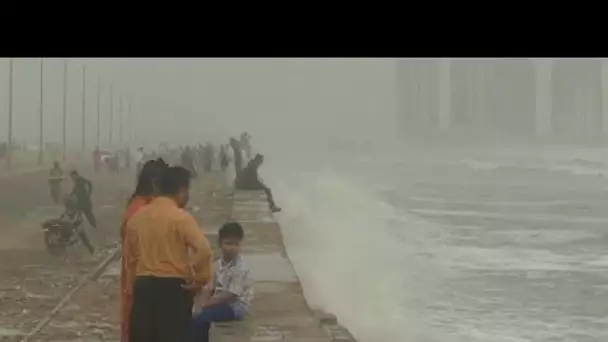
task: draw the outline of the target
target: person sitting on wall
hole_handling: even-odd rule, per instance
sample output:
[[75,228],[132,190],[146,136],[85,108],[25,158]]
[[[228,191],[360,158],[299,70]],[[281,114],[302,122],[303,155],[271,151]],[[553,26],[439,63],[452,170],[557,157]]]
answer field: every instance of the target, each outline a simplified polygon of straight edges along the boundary
[[193,308],[193,317],[191,323],[191,342],[208,342],[211,322],[222,322],[242,320],[246,316],[253,297],[253,281],[250,275],[250,270],[243,261],[240,255],[240,246],[245,234],[242,227],[238,222],[230,222],[224,224],[219,231],[218,238],[221,252],[221,256],[213,265],[213,283],[206,287],[196,296]]
[[263,164],[264,156],[260,154],[256,154],[254,158],[248,163],[246,167],[239,172],[235,184],[235,188],[241,190],[263,190],[266,194],[270,209],[273,213],[280,212],[282,209],[275,204],[271,190],[258,178],[258,168]]

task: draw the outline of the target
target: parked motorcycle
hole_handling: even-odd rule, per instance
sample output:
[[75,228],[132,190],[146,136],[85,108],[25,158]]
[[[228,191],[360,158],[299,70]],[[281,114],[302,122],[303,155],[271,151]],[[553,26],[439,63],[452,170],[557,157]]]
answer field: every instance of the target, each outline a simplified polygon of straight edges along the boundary
[[55,255],[63,255],[68,247],[80,242],[93,254],[95,250],[90,241],[82,225],[83,219],[82,211],[78,207],[76,200],[69,197],[64,200],[65,212],[58,218],[45,221],[41,225],[44,231],[44,242],[50,254]]

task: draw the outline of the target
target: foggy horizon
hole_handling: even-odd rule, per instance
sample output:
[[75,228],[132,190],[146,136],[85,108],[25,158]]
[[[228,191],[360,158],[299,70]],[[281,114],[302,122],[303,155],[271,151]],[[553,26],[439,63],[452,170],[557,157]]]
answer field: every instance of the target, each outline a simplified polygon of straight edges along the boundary
[[[67,144],[70,149],[79,148],[81,143],[82,90],[82,65],[86,65],[86,142],[89,149],[96,143],[97,83],[101,78],[100,114],[101,118],[100,141],[106,147],[109,139],[109,85],[113,84],[114,99],[113,130],[114,144],[119,145],[119,101],[122,94],[125,143],[129,134],[128,99],[132,100],[132,112],[134,143],[156,146],[161,142],[184,144],[209,140],[224,141],[228,135],[234,136],[243,131],[248,131],[260,140],[270,136],[274,139],[307,139],[307,132],[350,139],[367,136],[382,136],[394,128],[395,107],[394,94],[394,59],[217,59],[135,59],[69,58],[68,68]],[[13,136],[17,141],[38,144],[38,128],[40,88],[40,58],[14,58],[14,125]],[[46,143],[62,143],[63,80],[63,59],[44,58],[44,130]],[[9,59],[4,57],[0,63],[0,127],[7,127],[8,105],[8,81]],[[0,140],[6,140],[8,129],[1,129]]]

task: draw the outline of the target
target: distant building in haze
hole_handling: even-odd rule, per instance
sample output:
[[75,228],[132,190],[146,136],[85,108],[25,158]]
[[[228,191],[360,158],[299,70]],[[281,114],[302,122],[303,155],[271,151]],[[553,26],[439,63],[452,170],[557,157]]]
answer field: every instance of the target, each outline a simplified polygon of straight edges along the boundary
[[557,142],[590,143],[604,140],[608,135],[608,61],[597,59],[398,59],[396,66],[396,87],[400,124],[405,135],[422,138],[429,136],[465,136],[482,140],[496,137],[514,140],[539,140]]

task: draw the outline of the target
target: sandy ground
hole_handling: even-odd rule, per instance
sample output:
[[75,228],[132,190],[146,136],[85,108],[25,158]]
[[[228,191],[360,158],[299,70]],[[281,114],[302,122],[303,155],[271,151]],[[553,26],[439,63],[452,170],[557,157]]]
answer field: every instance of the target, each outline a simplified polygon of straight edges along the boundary
[[[81,245],[73,246],[64,257],[53,257],[45,250],[40,222],[58,216],[62,211],[62,207],[53,204],[50,198],[45,172],[29,172],[0,178],[0,235],[0,271],[3,276],[0,279],[0,341],[21,340],[19,335],[28,333],[61,299],[74,286],[107,255],[108,249],[116,245],[118,234],[118,225],[122,212],[125,199],[132,185],[132,179],[123,175],[107,175],[97,176],[83,169],[83,174],[94,182],[94,197],[95,211],[98,221],[98,229],[94,230],[85,223],[93,242],[100,250],[92,257]],[[68,191],[70,184],[66,182],[65,191]]]

